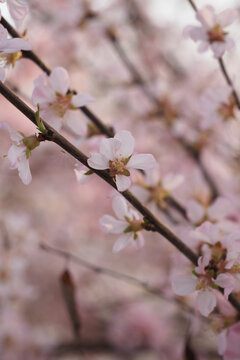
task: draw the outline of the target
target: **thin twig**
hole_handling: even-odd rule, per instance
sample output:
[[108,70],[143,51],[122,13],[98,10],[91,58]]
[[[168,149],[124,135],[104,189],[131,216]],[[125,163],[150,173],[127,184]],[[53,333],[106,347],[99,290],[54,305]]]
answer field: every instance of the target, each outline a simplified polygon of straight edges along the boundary
[[[194,315],[196,315],[195,309],[192,308],[179,299],[177,298],[171,297],[165,294],[160,290],[149,285],[148,282],[138,279],[130,275],[124,274],[120,272],[111,269],[96,265],[82,258],[77,255],[72,254],[64,250],[53,247],[48,245],[44,243],[40,243],[40,248],[48,253],[56,255],[61,257],[83,267],[88,269],[97,274],[101,274],[129,284],[141,288],[148,293],[161,298],[163,300],[169,302],[169,301],[181,306],[183,310]],[[202,317],[203,319],[208,321],[206,317]]]
[[[162,112],[159,102],[149,89],[145,85],[143,80],[140,74],[125,53],[119,42],[117,42],[116,49],[119,49],[119,54],[121,58],[124,62],[127,67],[132,74],[135,80],[141,87],[144,93],[155,105],[158,109],[160,115]],[[210,188],[212,195],[213,200],[219,195],[218,191],[213,181],[209,175],[203,164],[199,155],[182,139],[175,138],[179,145],[183,147],[192,158],[199,165],[203,175]],[[85,106],[78,109],[85,114],[95,125],[101,132],[109,137],[114,136],[114,132],[112,128],[108,128],[96,115]],[[32,51],[22,51],[23,57],[27,58],[31,60],[38,66],[47,74],[50,75],[51,71],[43,61]],[[2,17],[0,21],[4,27],[8,30],[9,34],[13,37],[20,37],[20,34]]]
[[[106,28],[105,31],[106,36],[109,40],[119,57],[123,64],[129,72],[132,77],[133,81],[138,85],[144,94],[152,103],[156,109],[156,115],[162,117],[163,113],[160,102],[158,99],[145,83],[144,79],[136,67],[130,59],[121,44],[114,30]],[[200,152],[195,149],[194,151],[191,146],[189,146],[183,138],[174,137],[174,139],[190,156],[196,163],[199,167],[205,180],[208,184],[212,194],[211,193],[212,200],[219,196],[219,192],[213,180],[209,174],[203,163],[201,159]],[[178,210],[178,206],[174,208]]]

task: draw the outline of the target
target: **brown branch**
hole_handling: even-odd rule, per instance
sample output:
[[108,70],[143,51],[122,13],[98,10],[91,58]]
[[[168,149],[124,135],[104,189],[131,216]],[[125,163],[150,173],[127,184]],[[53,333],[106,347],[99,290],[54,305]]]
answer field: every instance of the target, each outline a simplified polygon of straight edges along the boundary
[[[152,214],[150,210],[143,205],[130,191],[125,191],[120,193],[131,205],[141,213],[143,217],[147,219],[155,228],[155,230],[165,238],[183,254],[195,265],[197,265],[198,256],[186,245],[169,229],[163,224]],[[48,131],[45,136],[45,140],[51,141],[57,144],[68,153],[87,167],[104,180],[116,190],[117,190],[116,185],[112,178],[106,170],[97,170],[90,167],[87,161],[88,160],[87,156],[51,127],[42,119],[41,119]],[[36,125],[35,112],[0,81],[0,93],[11,103],[17,108],[30,120]],[[231,294],[228,299],[234,307],[240,312],[240,304],[235,296]]]
[[[138,71],[128,58],[120,44],[117,39],[113,41],[115,48],[119,51],[119,55],[123,62],[127,67],[136,83],[140,85],[144,93],[154,104],[157,107],[159,115],[163,113],[158,100],[152,92],[146,87],[144,82],[139,72]],[[191,157],[199,166],[205,179],[209,186],[212,194],[212,199],[215,199],[219,194],[217,189],[213,181],[204,166],[202,162],[200,157],[199,152],[193,151],[189,145],[185,143],[184,139],[175,138],[178,144],[185,149],[185,150]],[[109,137],[113,137],[114,133],[113,128],[108,128],[96,115],[85,106],[79,108],[88,118],[101,132]],[[30,59],[46,73],[50,76],[51,70],[33,51],[22,51],[24,57]],[[13,37],[20,37],[20,34],[2,17],[0,21],[4,27],[8,30],[9,34]]]
[[[125,191],[120,193],[155,227],[157,232],[158,232],[165,237],[176,247],[188,257],[190,261],[197,265],[197,255],[193,253],[191,249],[189,248],[174,234],[153,215],[130,191]],[[68,153],[84,165],[90,169],[110,185],[117,190],[116,185],[112,178],[107,171],[97,170],[89,167],[87,160],[88,160],[87,156],[56,131],[43,120],[42,121],[48,131],[46,140],[55,142],[57,144]],[[36,125],[35,112],[17,96],[0,81],[0,92],[3,96],[23,113],[30,120]]]

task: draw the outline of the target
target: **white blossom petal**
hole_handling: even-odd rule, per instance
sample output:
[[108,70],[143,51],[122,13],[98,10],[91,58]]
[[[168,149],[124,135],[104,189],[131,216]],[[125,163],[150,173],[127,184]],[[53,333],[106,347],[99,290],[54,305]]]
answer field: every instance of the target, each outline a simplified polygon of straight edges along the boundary
[[175,189],[179,186],[184,182],[184,176],[179,174],[177,175],[170,173],[163,177],[162,182],[164,189],[171,191]]
[[194,41],[207,41],[207,37],[206,32],[201,28],[203,27],[197,26],[193,26],[189,25],[184,28],[183,33],[184,38],[188,38],[189,37]]
[[117,152],[121,145],[121,142],[118,140],[114,138],[110,138],[108,139],[103,139],[100,144],[100,153],[104,156],[109,160],[114,160],[116,152]]
[[72,105],[76,107],[82,107],[87,105],[88,104],[95,102],[95,99],[91,96],[87,94],[77,94],[72,97]]
[[19,143],[23,138],[23,136],[18,132],[13,129],[12,128],[7,122],[1,122],[0,125],[0,129],[3,129],[8,131],[10,135],[10,137],[13,142],[15,142]]
[[8,40],[4,48],[5,49],[0,49],[2,50],[6,53],[11,53],[16,52],[20,50],[23,50],[28,51],[32,49],[31,43],[30,45],[26,40],[19,38],[14,38],[12,39],[8,39]]
[[138,239],[134,240],[138,249],[142,249],[140,248],[144,247],[144,242],[145,244],[144,238],[142,232],[139,232],[137,236],[137,238]]
[[239,14],[237,10],[233,9],[226,9],[217,15],[217,21],[219,25],[224,28],[225,27],[230,25],[238,18]]
[[24,184],[27,185],[32,181],[32,178],[30,169],[29,165],[29,161],[26,157],[26,155],[19,160],[18,164],[18,168],[19,176]]
[[25,146],[21,145],[19,146],[14,144],[9,148],[8,152],[7,157],[11,165],[11,168],[14,169],[18,166],[18,162],[21,157],[24,156],[26,157],[26,150]]
[[116,253],[122,250],[132,243],[133,239],[133,234],[123,234],[118,238],[113,247],[113,253]]
[[217,340],[217,347],[219,355],[224,355],[224,353],[227,347],[227,330],[225,329],[218,335]]
[[129,216],[129,213],[127,203],[125,199],[121,196],[115,196],[113,199],[112,203],[112,207],[114,211],[114,212],[119,219],[125,221],[125,216]]
[[24,19],[25,16],[27,15],[28,11],[29,10],[27,5],[25,4],[20,3],[16,0],[8,0],[7,2],[10,14],[14,20],[20,21]]
[[201,221],[203,218],[205,214],[205,211],[203,207],[200,203],[195,200],[191,200],[187,202],[186,207],[187,215],[190,220],[195,224]]
[[216,25],[216,18],[214,8],[210,5],[208,5],[206,6],[197,12],[196,18],[200,21],[205,29],[208,30],[212,28]]
[[122,192],[128,189],[131,185],[131,181],[130,176],[120,175],[116,175],[116,184],[118,191]]
[[217,285],[224,289],[224,295],[227,300],[229,295],[233,290],[235,285],[235,280],[233,276],[229,273],[221,273],[223,274],[219,274],[216,279],[215,282]]
[[113,217],[109,215],[104,215],[99,221],[101,228],[101,230],[105,232],[106,233],[111,233],[116,234],[123,233],[126,228],[127,228],[128,224],[126,221],[124,221],[118,220]]
[[51,86],[54,90],[62,95],[64,95],[67,93],[69,85],[69,77],[68,73],[64,68],[60,67],[55,67],[57,68],[54,68],[49,77],[49,81]]
[[131,157],[126,167],[129,168],[139,169],[141,170],[148,171],[152,169],[156,166],[156,161],[153,155],[151,154],[136,154]]
[[91,155],[91,156],[87,161],[89,166],[95,169],[102,170],[108,169],[109,167],[109,163],[107,159],[102,154],[98,153],[95,153]]
[[117,132],[114,138],[120,141],[121,145],[118,150],[116,154],[116,157],[120,157],[127,158],[132,155],[134,148],[135,144],[135,140],[129,131],[122,130],[122,131]]
[[190,294],[195,291],[197,283],[197,277],[193,275],[174,275],[171,280],[172,287],[174,292],[175,293],[180,296],[185,296]]
[[68,126],[70,130],[71,130],[78,135],[82,136],[86,136],[87,132],[87,123],[85,120],[85,119],[80,118],[78,112],[75,110],[68,110],[65,116],[66,125]]
[[227,199],[222,197],[220,197],[216,199],[213,204],[209,207],[208,212],[209,217],[213,220],[220,220],[225,218],[231,212],[232,208],[231,202]]
[[199,310],[202,315],[207,317],[211,312],[212,312],[216,305],[216,296],[214,292],[214,291],[206,289],[206,290],[199,291],[198,295],[197,296],[197,303]]

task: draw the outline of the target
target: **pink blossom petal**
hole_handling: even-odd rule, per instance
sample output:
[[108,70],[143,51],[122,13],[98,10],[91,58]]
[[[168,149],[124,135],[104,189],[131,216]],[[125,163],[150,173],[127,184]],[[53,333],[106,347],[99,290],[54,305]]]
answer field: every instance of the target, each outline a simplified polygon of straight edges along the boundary
[[198,260],[198,265],[195,269],[195,271],[199,274],[204,274],[205,272],[205,267],[209,264],[211,257],[211,251],[209,251],[209,247],[207,246],[206,248],[207,250],[204,255],[199,257]]
[[87,172],[87,168],[83,167],[85,168],[78,167],[74,169],[74,172],[76,176],[77,180],[80,184],[82,184],[86,183],[89,178],[89,176],[84,174]]
[[229,51],[228,52],[232,51],[235,47],[235,43],[233,39],[228,37],[227,37],[225,41],[225,51]]
[[141,186],[137,185],[132,185],[131,189],[130,189],[133,194],[142,202],[145,203],[149,199],[150,195],[149,191],[145,189]]
[[91,156],[87,161],[89,166],[95,169],[101,170],[105,170],[105,169],[109,168],[109,163],[105,156],[99,153],[95,153],[91,155]]
[[183,34],[184,38],[188,38],[189,37],[194,41],[207,41],[208,38],[207,37],[206,33],[202,28],[202,27],[193,26],[189,25],[190,26],[185,27],[183,31]]
[[106,233],[111,233],[116,234],[123,233],[126,228],[127,228],[128,224],[126,221],[122,221],[118,220],[113,217],[109,215],[104,215],[99,221],[102,231],[104,231]]
[[60,131],[62,127],[62,123],[61,119],[54,111],[50,109],[51,110],[42,111],[40,110],[41,117],[51,126],[57,131]]
[[175,293],[180,296],[185,296],[190,294],[195,291],[197,283],[197,277],[193,275],[174,275],[171,282],[174,293]]
[[108,139],[103,139],[100,144],[100,153],[104,156],[109,160],[114,160],[115,156],[116,153],[121,146],[121,142],[118,140],[114,138],[110,138]]
[[202,53],[208,50],[209,44],[208,42],[201,42],[198,47],[198,52],[201,53]]
[[51,103],[56,101],[56,95],[54,91],[49,85],[49,79],[47,75],[45,74],[41,74],[38,78],[34,80],[34,88],[32,96],[32,100],[35,105],[44,103],[46,104]]
[[230,214],[232,210],[232,206],[230,201],[228,199],[221,197],[220,197],[216,199],[213,204],[209,207],[208,212],[209,217],[214,220],[220,220],[224,218],[229,214]]
[[6,122],[1,122],[0,125],[0,129],[3,129],[8,131],[10,135],[11,140],[18,143],[19,142],[23,139],[23,136],[18,132],[11,128],[11,126]]
[[223,42],[215,42],[211,44],[211,47],[214,54],[214,57],[218,59],[222,57],[226,49],[226,44]]
[[131,181],[130,176],[120,175],[116,175],[116,184],[118,191],[122,192],[128,189],[131,185]]
[[165,176],[164,177],[162,180],[163,187],[168,190],[171,191],[175,189],[181,185],[184,181],[184,176],[179,174],[177,175],[170,173]]
[[19,146],[14,144],[9,148],[8,152],[7,157],[11,165],[11,168],[14,169],[18,166],[18,162],[20,157],[25,156],[26,158],[26,150],[25,146]]
[[206,6],[197,12],[196,18],[201,22],[204,28],[206,28],[206,30],[208,30],[212,28],[216,25],[216,19],[215,12],[213,7],[209,5]]
[[201,221],[203,218],[205,214],[205,211],[203,207],[200,203],[195,200],[191,200],[187,202],[186,207],[187,215],[190,220],[195,224]]
[[233,276],[229,273],[221,273],[223,274],[219,274],[216,279],[215,282],[217,285],[224,289],[224,295],[227,300],[229,295],[233,290],[235,285],[235,280]]
[[49,80],[50,84],[55,91],[63,95],[64,95],[67,93],[69,85],[69,77],[68,73],[64,68],[60,67],[55,67],[57,68],[54,68],[49,77]]
[[134,149],[135,143],[135,141],[133,137],[129,131],[122,130],[122,131],[117,132],[114,138],[120,141],[121,145],[117,152],[116,153],[116,157],[120,157],[127,158],[132,155]]
[[76,107],[82,107],[87,105],[88,104],[95,102],[95,99],[91,96],[87,94],[77,94],[72,97],[72,105]]
[[26,155],[24,155],[20,160],[18,163],[18,168],[19,176],[24,184],[27,185],[32,181],[32,178],[29,165],[29,161],[26,157]]
[[28,6],[25,4],[19,3],[19,1],[15,0],[8,0],[8,6],[10,14],[11,15],[13,19],[18,21],[23,20],[26,15],[27,15],[28,11]]
[[131,234],[124,234],[119,237],[115,243],[113,247],[113,253],[116,253],[122,250],[132,243],[133,239],[133,234],[129,233]]
[[215,244],[218,240],[219,242],[220,235],[218,226],[208,221],[206,221],[194,231],[194,237],[196,237],[200,240],[206,241],[212,244]]
[[233,9],[226,9],[217,15],[217,20],[218,24],[222,26],[223,28],[230,25],[237,19],[239,15],[237,10]]
[[227,343],[227,331],[226,329],[224,330],[218,335],[217,342],[217,347],[219,355],[224,355],[225,349],[226,351]]
[[140,170],[148,171],[152,169],[156,166],[156,161],[153,155],[151,154],[137,154],[132,156],[127,164],[126,168],[142,169]]
[[116,215],[120,220],[124,220],[126,223],[125,216],[129,216],[129,213],[127,203],[125,199],[121,196],[115,196],[113,199],[112,203],[112,207]]
[[144,247],[144,243],[145,243],[143,235],[140,231],[137,236],[137,239],[135,241],[137,248],[140,249],[143,247]]
[[78,135],[82,136],[86,136],[87,132],[87,124],[85,120],[85,119],[80,118],[79,115],[78,111],[74,110],[68,110],[65,116],[66,121],[66,125],[75,133]]
[[25,50],[27,51],[32,49],[31,43],[30,45],[26,40],[19,38],[13,38],[15,39],[10,39],[8,40],[6,45],[3,50],[6,53],[10,53],[15,52],[21,50]]
[[215,293],[211,290],[202,290],[201,292],[200,290],[197,296],[197,303],[199,310],[202,315],[207,317],[213,310],[215,308],[216,304],[216,297]]

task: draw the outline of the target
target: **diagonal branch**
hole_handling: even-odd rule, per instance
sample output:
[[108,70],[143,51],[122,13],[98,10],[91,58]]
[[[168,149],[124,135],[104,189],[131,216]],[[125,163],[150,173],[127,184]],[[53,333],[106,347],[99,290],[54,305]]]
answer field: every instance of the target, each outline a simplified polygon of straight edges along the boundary
[[[154,104],[158,110],[158,115],[162,114],[162,110],[158,100],[150,90],[146,87],[141,75],[132,63],[124,51],[119,42],[116,36],[112,38],[112,42],[121,59],[129,71],[133,78],[143,91],[143,92]],[[201,160],[200,153],[195,151],[182,139],[176,138],[177,143],[186,151],[199,167],[205,180],[208,184],[211,191],[213,201],[218,195],[219,197],[219,192],[214,182],[208,173],[204,165]],[[90,119],[101,132],[111,138],[114,134],[113,129],[109,128],[91,111],[85,106],[78,108]],[[22,51],[23,57],[31,60],[49,76],[52,70],[32,51]],[[13,37],[20,37],[20,34],[2,17],[0,21],[4,27],[8,30],[9,34]]]
[[[198,257],[188,246],[184,244],[180,238],[179,238],[153,215],[150,210],[143,205],[129,190],[120,193],[134,208],[138,210],[147,221],[153,226],[155,231],[162,235],[166,239],[182,253],[195,265],[197,265]],[[106,170],[97,170],[89,167],[87,160],[88,160],[87,156],[51,127],[42,119],[41,119],[48,131],[46,135],[42,134],[42,136],[45,136],[45,140],[51,141],[57,144],[69,154],[86,166],[110,185],[117,191],[116,185],[112,178]],[[0,81],[0,93],[11,103],[17,108],[31,121],[36,125],[35,112]],[[230,302],[236,310],[240,312],[240,304],[238,301],[237,297],[231,294],[229,297]]]

